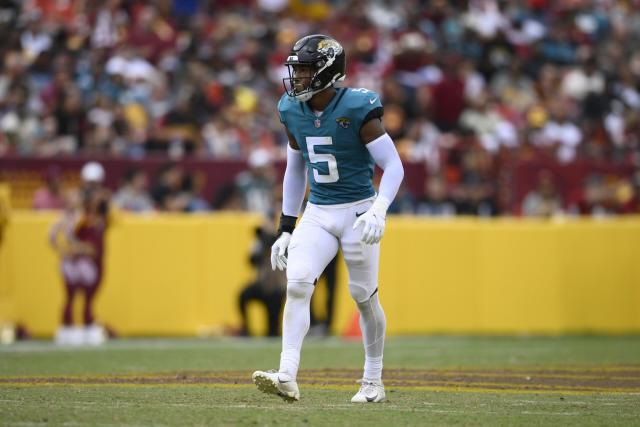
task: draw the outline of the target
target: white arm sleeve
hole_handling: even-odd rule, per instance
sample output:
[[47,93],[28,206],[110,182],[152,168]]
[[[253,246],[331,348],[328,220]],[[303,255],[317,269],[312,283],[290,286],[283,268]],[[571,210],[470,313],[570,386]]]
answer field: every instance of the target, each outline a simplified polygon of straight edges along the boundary
[[378,166],[384,171],[380,183],[377,199],[385,205],[385,210],[395,197],[397,193],[404,176],[404,169],[401,160],[393,142],[389,135],[385,134],[366,144],[366,147]]
[[307,178],[307,167],[301,151],[294,149],[287,143],[287,163],[283,181],[283,199],[282,212],[284,215],[298,217],[299,215],[306,190]]

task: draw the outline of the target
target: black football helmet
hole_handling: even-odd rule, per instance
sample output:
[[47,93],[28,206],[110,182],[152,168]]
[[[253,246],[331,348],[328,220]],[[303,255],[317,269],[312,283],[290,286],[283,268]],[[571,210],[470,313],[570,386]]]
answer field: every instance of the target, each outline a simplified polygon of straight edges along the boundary
[[[337,41],[326,35],[316,34],[303,37],[295,43],[285,64],[288,68],[289,76],[282,79],[287,94],[301,101],[307,101],[315,94],[344,79],[346,74],[346,61],[344,49]],[[310,77],[295,77],[293,66],[307,66],[316,72]],[[308,84],[304,84],[303,80],[309,80]]]

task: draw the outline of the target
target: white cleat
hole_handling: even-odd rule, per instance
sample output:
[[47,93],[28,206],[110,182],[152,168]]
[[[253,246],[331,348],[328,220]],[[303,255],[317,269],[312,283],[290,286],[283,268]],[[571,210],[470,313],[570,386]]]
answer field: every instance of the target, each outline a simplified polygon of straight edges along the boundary
[[385,395],[384,386],[381,380],[373,380],[361,379],[363,380],[358,380],[362,385],[359,391],[352,397],[351,402],[354,403],[377,403],[381,402],[385,399]]
[[300,399],[300,393],[296,381],[288,374],[271,370],[269,371],[255,371],[252,376],[252,380],[259,390],[265,393],[278,395],[287,402],[291,403]]

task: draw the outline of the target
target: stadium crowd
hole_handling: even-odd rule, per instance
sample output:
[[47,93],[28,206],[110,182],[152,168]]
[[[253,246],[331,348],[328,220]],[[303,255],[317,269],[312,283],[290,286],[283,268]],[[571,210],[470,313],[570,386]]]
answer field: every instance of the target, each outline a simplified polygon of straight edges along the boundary
[[[404,159],[424,163],[429,173],[423,194],[400,193],[394,211],[429,215],[494,215],[502,213],[497,181],[512,161],[541,158],[551,166],[583,161],[640,166],[640,2],[636,0],[415,0],[411,1],[233,0],[4,0],[0,2],[0,59],[0,153],[28,156],[103,155],[136,158],[159,154],[173,160],[189,156],[220,159],[249,159],[257,169],[284,158],[287,139],[276,113],[276,104],[283,91],[284,61],[294,41],[306,33],[327,33],[343,43],[347,54],[347,86],[364,87],[381,93],[385,110],[384,123]],[[521,212],[528,215],[551,215],[555,213],[626,213],[639,211],[640,173],[611,177],[591,172],[569,200],[561,200],[553,173],[542,170],[537,188],[524,199]],[[276,194],[267,173],[259,179],[249,171],[227,195],[233,204],[254,186],[266,185],[264,194]],[[187,211],[187,202],[176,197],[167,208],[165,193],[142,199],[140,206]],[[160,174],[177,195],[194,183],[168,170]],[[133,172],[127,178],[128,188],[144,188],[144,179]],[[208,209],[216,201],[192,200],[196,210]],[[252,209],[248,200],[237,205]]]

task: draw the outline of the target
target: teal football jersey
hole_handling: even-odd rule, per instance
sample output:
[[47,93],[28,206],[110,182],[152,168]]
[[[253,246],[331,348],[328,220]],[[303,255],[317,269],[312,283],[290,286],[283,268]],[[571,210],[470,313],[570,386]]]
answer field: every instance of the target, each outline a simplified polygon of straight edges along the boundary
[[285,95],[281,99],[278,105],[279,118],[295,138],[309,169],[310,193],[309,202],[321,205],[338,204],[356,201],[372,197],[375,193],[372,183],[374,168],[374,161],[360,137],[359,133],[362,125],[371,119],[381,117],[383,110],[378,93],[362,88],[338,88],[338,92],[320,116],[316,116],[308,104]]

